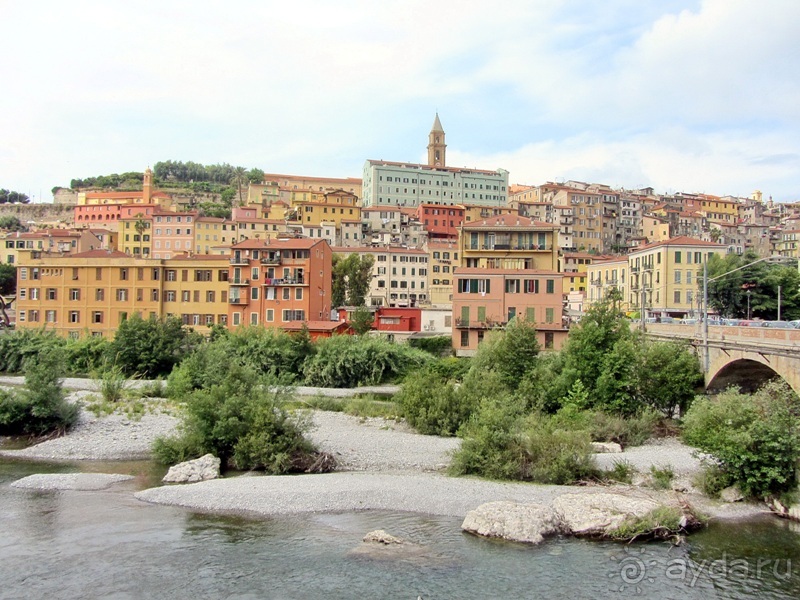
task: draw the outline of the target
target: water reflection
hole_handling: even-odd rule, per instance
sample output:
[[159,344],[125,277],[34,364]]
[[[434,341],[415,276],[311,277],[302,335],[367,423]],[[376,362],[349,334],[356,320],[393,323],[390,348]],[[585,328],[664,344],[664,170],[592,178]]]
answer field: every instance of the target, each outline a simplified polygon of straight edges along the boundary
[[[355,597],[426,598],[614,598],[639,596],[657,599],[762,598],[800,598],[797,568],[784,579],[776,576],[740,580],[707,576],[679,578],[673,567],[682,564],[695,570],[716,560],[791,559],[800,568],[800,538],[787,523],[769,519],[714,526],[689,538],[689,543],[678,548],[666,543],[624,545],[560,538],[535,546],[488,540],[461,533],[459,519],[379,512],[313,515],[268,519],[234,515],[195,514],[180,509],[143,504],[132,498],[132,490],[155,477],[147,464],[124,467],[139,472],[142,480],[97,492],[38,492],[9,488],[9,482],[35,472],[74,470],[74,466],[0,463],[0,578],[3,597],[36,598],[290,598],[351,598]],[[354,553],[365,533],[380,528],[419,545],[422,551],[394,561]]]

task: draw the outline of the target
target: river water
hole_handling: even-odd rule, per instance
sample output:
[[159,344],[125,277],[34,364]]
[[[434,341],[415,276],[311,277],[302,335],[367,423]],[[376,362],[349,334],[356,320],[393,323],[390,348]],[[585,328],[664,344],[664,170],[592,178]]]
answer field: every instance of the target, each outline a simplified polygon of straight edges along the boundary
[[[369,513],[328,514],[264,519],[237,515],[212,515],[141,503],[133,498],[133,491],[156,484],[162,473],[149,463],[83,463],[79,466],[0,461],[0,598],[230,599],[441,598],[648,598],[655,599],[800,598],[800,534],[793,524],[770,517],[714,525],[690,537],[688,542],[678,547],[661,542],[626,545],[570,539],[555,539],[533,546],[482,539],[460,532],[460,519],[405,514]],[[40,492],[10,488],[9,483],[32,473],[71,472],[89,469],[102,472],[135,473],[136,479],[102,491]],[[418,544],[418,551],[395,558],[355,553],[365,532],[380,528]]]

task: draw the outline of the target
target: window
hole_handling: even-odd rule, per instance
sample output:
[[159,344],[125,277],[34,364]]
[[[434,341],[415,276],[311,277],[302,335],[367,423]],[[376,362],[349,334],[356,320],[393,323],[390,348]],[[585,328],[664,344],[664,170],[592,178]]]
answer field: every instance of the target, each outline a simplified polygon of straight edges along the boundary
[[290,288],[286,287],[284,287],[283,290],[283,300],[289,300],[290,298]]
[[520,293],[520,279],[510,279],[505,281],[505,293]]
[[122,281],[128,280],[128,268],[120,268],[120,280],[124,280]]
[[190,302],[191,296],[191,294],[189,290],[183,290],[181,294],[181,301],[184,302]]
[[30,300],[39,300],[39,288],[30,288],[29,293],[30,291]]
[[212,302],[212,304],[215,300],[215,291],[210,291],[210,290],[206,292],[206,302]]
[[57,298],[57,290],[54,288],[47,288],[46,291],[46,299],[49,300],[56,300]]
[[257,325],[258,323],[258,313],[254,312],[250,314],[250,324],[253,325]]
[[116,300],[119,301],[123,302],[128,300],[128,290],[126,289],[121,288],[116,290]]
[[171,290],[164,292],[164,301],[167,302],[175,302],[176,300],[176,292]]
[[547,279],[546,282],[546,293],[551,294],[555,293],[554,292],[554,280],[552,279]]
[[94,311],[92,314],[92,323],[94,324],[98,324],[103,322],[103,312],[101,311]]
[[539,280],[525,280],[524,285],[525,283],[525,293],[529,293],[538,294],[539,292]]
[[274,309],[267,309],[266,314],[266,321],[269,322],[273,322],[274,320]]
[[681,272],[680,270],[676,270],[674,274],[674,283],[679,284],[681,283]]
[[683,254],[679,251],[676,251],[675,254],[675,264],[681,264],[681,254]]
[[56,311],[54,310],[48,310],[47,309],[46,314],[45,322],[50,323],[55,323],[56,321]]
[[96,291],[95,296],[95,300],[98,301],[104,301],[104,289],[100,288],[97,288]]
[[70,311],[69,314],[69,323],[79,323],[80,321],[80,312],[78,311]]
[[79,301],[80,299],[80,289],[70,289],[70,300],[73,301]]
[[283,322],[301,321],[305,321],[305,310],[283,310],[282,313]]
[[236,312],[234,313],[233,314],[232,323],[235,327],[236,326],[240,325],[241,321],[241,313]]
[[299,287],[295,289],[295,299],[298,300],[302,300],[303,298],[303,288]]
[[674,303],[676,304],[680,304],[681,302],[681,294],[680,290],[676,290],[675,292],[674,290]]
[[250,296],[251,300],[258,300],[259,294],[258,295],[259,289],[260,288],[256,287],[252,287],[250,291]]
[[151,292],[151,300],[155,302],[159,301],[159,290],[157,289],[152,289]]
[[166,281],[176,281],[177,279],[177,274],[176,270],[171,269],[167,269],[169,270],[166,270]]
[[460,343],[461,347],[468,347],[469,345],[469,331],[467,330],[461,330]]
[[545,322],[548,323],[553,323],[554,321],[554,308],[548,306],[545,310]]

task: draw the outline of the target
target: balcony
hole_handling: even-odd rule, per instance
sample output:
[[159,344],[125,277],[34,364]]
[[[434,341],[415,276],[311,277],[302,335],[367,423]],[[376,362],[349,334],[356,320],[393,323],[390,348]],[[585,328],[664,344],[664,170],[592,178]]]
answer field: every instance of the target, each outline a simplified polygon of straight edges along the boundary
[[245,297],[230,297],[229,299],[229,303],[233,305],[244,305],[248,303],[247,298]]
[[275,255],[277,256],[263,257],[261,259],[261,264],[268,265],[281,265],[281,255]]
[[293,285],[305,285],[304,277],[296,277],[294,278],[267,278],[262,285],[274,287],[274,286]]
[[229,285],[239,285],[246,286],[250,285],[250,279],[235,278],[228,281]]
[[[481,246],[480,250],[497,251],[551,251],[551,246],[539,244],[518,244],[514,245],[510,244],[496,244],[492,245],[485,245]],[[470,250],[478,250],[478,247],[473,245],[468,248]]]
[[490,319],[488,319],[481,321],[457,318],[456,321],[456,328],[461,329],[503,329],[508,323],[504,321],[497,321]]
[[249,258],[248,258],[244,256],[234,256],[234,257],[230,259],[230,264],[235,265],[249,265]]

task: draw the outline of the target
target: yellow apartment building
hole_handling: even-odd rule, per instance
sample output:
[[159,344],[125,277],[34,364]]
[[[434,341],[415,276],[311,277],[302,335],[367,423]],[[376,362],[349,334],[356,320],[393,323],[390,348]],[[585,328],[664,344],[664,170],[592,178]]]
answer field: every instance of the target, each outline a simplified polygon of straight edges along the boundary
[[523,217],[512,215],[504,215],[463,224],[460,229],[459,242],[460,266],[474,268],[527,269],[537,269],[551,271],[558,271],[557,225],[536,221]]
[[464,212],[464,217],[463,222],[466,223],[474,222],[499,216],[510,215],[516,215],[518,211],[513,208],[504,206],[490,206],[463,204]]
[[201,216],[196,219],[195,232],[195,252],[199,254],[216,254],[215,248],[233,245],[234,241],[235,231],[235,226],[233,222],[222,218]]
[[21,255],[17,273],[17,328],[44,328],[55,331],[59,335],[77,338],[83,335],[112,337],[121,322],[136,313],[144,318],[174,315],[203,334],[212,323],[227,324],[228,256],[181,256],[171,259],[137,259],[120,251],[93,250],[69,256],[54,256],[38,252],[27,252]]
[[629,282],[627,302],[630,310],[639,312],[643,305],[649,316],[671,317],[680,318],[697,313],[700,309],[701,300],[698,296],[698,276],[701,272],[703,263],[714,254],[723,255],[726,251],[726,245],[680,236],[666,241],[651,243],[632,250],[628,256],[628,270]]
[[630,298],[629,289],[628,256],[611,259],[599,259],[587,265],[586,270],[588,281],[588,288],[585,298],[584,311],[594,304],[604,299],[611,290],[616,290],[620,292],[622,299],[620,309],[625,312],[629,312],[630,308],[629,304]]
[[453,296],[453,288],[454,274],[459,263],[459,248],[457,242],[440,242],[428,241],[426,247],[428,254],[428,302],[435,306],[451,305]]
[[798,242],[800,242],[800,230],[794,229],[783,231],[781,234],[780,240],[776,245],[777,254],[786,257],[798,258],[800,254],[798,251]]

